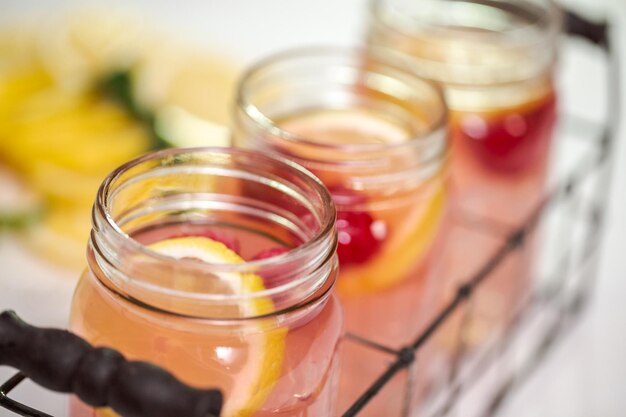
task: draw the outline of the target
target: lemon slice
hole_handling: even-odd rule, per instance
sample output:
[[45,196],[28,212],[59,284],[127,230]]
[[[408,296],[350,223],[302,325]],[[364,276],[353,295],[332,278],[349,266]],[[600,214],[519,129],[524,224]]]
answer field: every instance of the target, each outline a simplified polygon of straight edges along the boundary
[[133,94],[142,108],[159,109],[168,106],[174,106],[182,109],[198,118],[223,126],[231,124],[230,103],[234,101],[239,71],[238,65],[222,53],[214,53],[185,46],[163,39],[155,46],[146,49],[134,71],[135,81]]
[[114,168],[149,149],[149,139],[144,129],[128,117],[119,108],[105,100],[93,96],[68,94],[58,89],[51,88],[30,96],[15,109],[10,121],[4,120],[10,135],[5,138],[0,137],[0,148],[6,159],[24,175],[32,186],[47,197],[78,203],[89,206],[102,179]]
[[156,128],[162,138],[169,144],[175,147],[221,146],[226,147],[230,145],[230,129],[226,126],[215,123],[197,116],[180,107],[172,106],[167,106],[156,112]]
[[[221,414],[226,417],[244,417],[251,416],[261,408],[281,374],[285,345],[286,328],[276,328],[274,322],[260,321],[258,331],[263,337],[254,337],[248,346],[247,360],[241,371],[237,374],[233,388],[228,394]],[[245,262],[241,257],[221,243],[205,237],[183,237],[161,241],[148,246],[151,250],[177,259],[192,258],[211,264],[239,264]],[[232,272],[219,274],[218,277],[233,294],[255,293],[265,289],[262,278],[257,275]],[[266,297],[248,299],[240,303],[241,315],[245,317],[258,316],[275,312],[272,300]]]

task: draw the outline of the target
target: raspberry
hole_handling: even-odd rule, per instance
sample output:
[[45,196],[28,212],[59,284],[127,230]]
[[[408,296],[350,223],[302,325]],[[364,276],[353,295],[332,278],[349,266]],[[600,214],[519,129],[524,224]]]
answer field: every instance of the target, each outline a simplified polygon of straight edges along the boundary
[[384,223],[377,221],[367,212],[352,209],[360,206],[364,206],[367,201],[366,197],[342,186],[336,186],[329,189],[338,208],[336,227],[338,232],[338,247],[337,252],[341,265],[358,264],[366,262],[378,251],[386,234],[386,229]]
[[376,223],[370,214],[366,212],[361,212],[339,211],[337,216],[338,244],[337,252],[341,265],[358,264],[363,263],[369,260],[379,249],[381,245],[383,236],[376,236],[375,231]]
[[459,126],[460,133],[464,136],[465,141],[484,164],[493,168],[505,171],[516,171],[526,169],[531,166],[546,153],[546,149],[555,120],[556,106],[553,98],[526,113],[507,113],[498,118],[488,119],[478,114],[469,114],[464,116]]

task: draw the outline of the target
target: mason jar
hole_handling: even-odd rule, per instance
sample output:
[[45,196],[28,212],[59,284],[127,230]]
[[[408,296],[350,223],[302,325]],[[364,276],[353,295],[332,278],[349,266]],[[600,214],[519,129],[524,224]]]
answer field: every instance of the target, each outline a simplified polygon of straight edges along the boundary
[[[335,209],[328,192],[314,176],[291,162],[250,151],[219,148],[172,149],[150,154],[121,166],[106,178],[99,190],[93,210],[93,227],[87,253],[89,267],[80,278],[72,303],[71,329],[94,345],[114,347],[131,359],[148,361],[160,365],[191,386],[220,388],[225,396],[223,416],[334,415],[338,373],[338,343],[342,330],[342,312],[332,291],[337,275]],[[72,417],[115,415],[109,410],[92,410],[76,401],[72,407]]]
[[[346,316],[346,328],[349,333],[392,348],[400,348],[414,339],[418,331],[433,314],[437,303],[434,296],[440,277],[437,273],[447,199],[447,112],[441,91],[431,83],[417,78],[389,53],[367,53],[363,49],[313,48],[288,51],[263,60],[251,68],[240,81],[234,118],[235,122],[234,141],[237,146],[276,154],[302,165],[318,176],[329,189],[337,207],[338,254],[340,266],[337,288]],[[343,345],[341,406],[345,407],[379,375],[389,358],[378,357],[371,349],[350,342],[355,339],[349,337]],[[397,386],[375,399],[380,408],[369,406],[365,415],[392,415],[403,406],[405,388]]]
[[457,200],[464,210],[476,215],[486,216],[510,227],[523,221],[540,199],[544,188],[555,122],[556,100],[554,72],[562,15],[552,0],[464,0],[451,2],[446,0],[372,0],[367,41],[370,46],[388,48],[400,54],[416,75],[438,83],[443,87],[450,111],[451,149],[452,160],[451,172]]
[[[417,77],[428,79],[442,86],[450,110],[451,154],[451,197],[454,216],[460,222],[450,233],[446,253],[446,276],[449,280],[449,297],[453,296],[460,281],[468,279],[480,269],[502,244],[508,233],[527,222],[544,197],[549,171],[550,151],[553,146],[556,116],[555,66],[562,20],[561,12],[552,0],[370,0],[367,44],[373,48],[387,48],[399,54]],[[473,349],[505,329],[532,289],[532,279],[538,235],[532,232],[524,243],[493,271],[474,295],[471,314],[464,320],[463,341]],[[445,349],[453,350],[459,335],[446,335]]]

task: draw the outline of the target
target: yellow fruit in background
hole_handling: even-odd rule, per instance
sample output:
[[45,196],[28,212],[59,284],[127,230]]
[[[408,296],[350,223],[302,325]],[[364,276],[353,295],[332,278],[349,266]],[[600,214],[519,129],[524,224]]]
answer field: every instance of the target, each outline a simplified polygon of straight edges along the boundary
[[34,65],[35,63],[39,63],[39,57],[36,51],[37,34],[35,28],[35,23],[20,19],[20,23],[0,28],[0,74],[9,67]]
[[[229,143],[229,108],[234,95],[237,73],[233,61],[169,41],[147,27],[143,19],[109,11],[93,10],[74,14],[53,16],[26,26],[22,20],[20,26],[0,32],[0,160],[18,173],[48,209],[38,224],[27,234],[34,248],[65,265],[82,265],[85,244],[90,228],[90,209],[101,181],[115,168],[148,151],[155,145],[152,128],[169,137],[168,144],[175,146],[225,145]],[[128,92],[144,117],[139,117],[123,105],[105,96],[100,86],[101,80],[118,71],[130,71],[132,82]],[[152,118],[157,122],[154,126],[147,124]]]
[[157,49],[147,51],[135,70],[136,86],[134,93],[142,106],[155,109],[166,106],[179,107],[196,116],[221,125],[230,125],[230,107],[234,98],[239,71],[233,60],[223,56],[183,48],[179,45],[174,43],[162,42]]
[[31,96],[52,85],[52,80],[44,70],[38,66],[18,66],[16,67],[10,67],[0,68],[0,151],[11,144],[7,136],[10,135],[10,123],[13,119],[15,109]]
[[198,117],[223,125],[229,124],[231,102],[234,96],[238,73],[235,61],[225,56],[190,47],[164,37],[148,25],[142,17],[115,12],[93,9],[67,15],[59,15],[42,23],[36,44],[37,52],[44,67],[59,86],[67,90],[84,91],[92,86],[94,80],[118,70],[132,69],[136,85],[133,93],[136,97],[139,105],[154,112],[163,106],[179,107]]
[[105,176],[116,167],[149,150],[150,142],[146,129],[117,105],[97,95],[71,92],[55,87],[50,77],[38,66],[12,68],[0,73],[0,156],[11,166],[17,170],[32,189],[44,197],[47,202],[46,207],[38,222],[25,233],[26,241],[34,250],[45,258],[66,267],[79,269],[84,266],[84,251],[90,229],[90,211],[98,188]]
[[4,143],[3,152],[7,160],[21,171],[35,188],[50,198],[81,202],[92,201],[99,185],[106,175],[118,166],[148,150],[150,143],[146,130],[116,105],[102,98],[86,95],[72,95],[60,90],[50,89],[33,96],[21,103],[18,109],[14,110],[14,119],[6,122],[8,131],[1,135]]

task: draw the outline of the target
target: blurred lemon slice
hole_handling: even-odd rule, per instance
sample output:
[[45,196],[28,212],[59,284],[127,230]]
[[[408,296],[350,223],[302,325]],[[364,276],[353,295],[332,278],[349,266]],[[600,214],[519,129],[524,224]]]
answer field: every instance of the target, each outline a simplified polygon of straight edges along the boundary
[[14,117],[14,111],[23,103],[35,94],[42,90],[51,86],[52,82],[49,76],[41,67],[35,66],[8,66],[0,69],[0,150],[13,145],[10,137],[12,124]]
[[71,14],[61,14],[12,29],[0,32],[0,158],[23,177],[24,181],[54,209],[43,218],[43,223],[32,232],[34,245],[50,253],[63,246],[62,259],[69,252],[74,252],[73,258],[83,260],[84,235],[89,232],[89,223],[85,225],[78,241],[73,241],[73,219],[82,210],[87,216],[99,184],[112,169],[154,147],[153,126],[96,91],[97,81],[112,73],[125,71],[132,75],[134,83],[128,91],[147,114],[153,116],[174,146],[221,146],[229,144],[228,117],[229,103],[234,93],[237,73],[230,60],[168,40],[146,25],[144,19],[116,11],[95,9]]
[[[222,415],[226,417],[245,417],[253,415],[264,403],[280,375],[284,354],[286,329],[267,329],[259,322],[259,335],[248,339],[249,343],[247,348],[246,363],[236,375],[232,390],[227,395]],[[194,258],[210,264],[239,264],[245,262],[241,257],[221,243],[204,237],[183,237],[161,241],[149,246],[151,250],[179,259],[186,258]],[[265,290],[262,278],[253,274],[233,273],[219,273],[219,278],[231,294],[245,294],[259,292]],[[269,314],[275,311],[272,300],[266,297],[244,299],[240,304],[242,318]]]
[[229,58],[220,55],[182,47],[178,43],[162,41],[157,48],[146,51],[142,61],[138,63],[134,74],[135,84],[134,94],[142,108],[158,109],[170,106],[182,109],[198,118],[223,126],[228,126],[230,121],[230,110],[236,87],[238,68]]
[[167,106],[156,113],[156,129],[160,137],[164,139],[169,145],[176,147],[221,146],[226,147],[230,145],[230,131],[227,127],[196,116],[182,108],[173,106]]
[[21,18],[18,24],[8,25],[4,25],[0,30],[0,74],[4,74],[8,70],[17,67],[23,67],[39,65],[39,59],[36,52],[36,44],[37,40],[36,31],[36,22]]
[[147,30],[142,20],[122,13],[117,13],[109,8],[105,10],[84,10],[78,13],[57,16],[46,21],[41,28],[38,45],[38,52],[45,68],[61,86],[69,90],[83,90],[91,86],[91,80],[113,70],[130,66],[144,49],[153,44],[154,36],[151,31]]
[[101,181],[115,167],[147,151],[151,144],[145,129],[128,117],[122,109],[100,98],[82,95],[70,95],[58,89],[49,89],[36,94],[25,100],[14,110],[12,120],[6,122],[8,134],[2,150],[8,161],[24,173],[33,187],[51,198],[90,204]]

